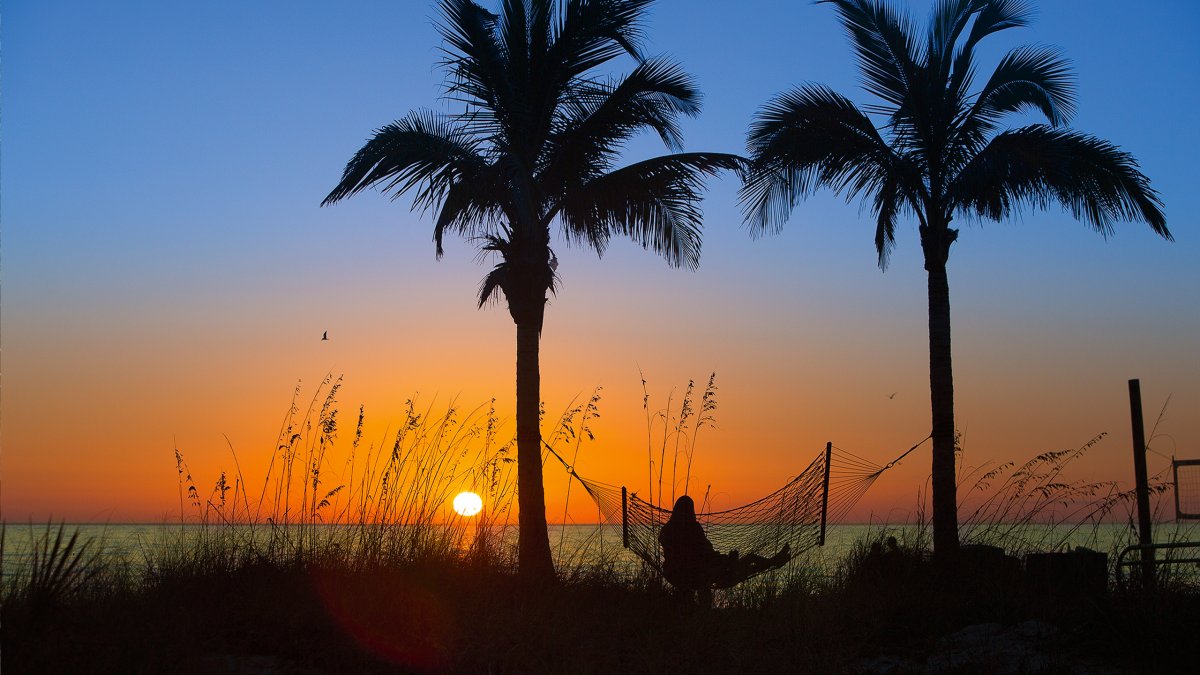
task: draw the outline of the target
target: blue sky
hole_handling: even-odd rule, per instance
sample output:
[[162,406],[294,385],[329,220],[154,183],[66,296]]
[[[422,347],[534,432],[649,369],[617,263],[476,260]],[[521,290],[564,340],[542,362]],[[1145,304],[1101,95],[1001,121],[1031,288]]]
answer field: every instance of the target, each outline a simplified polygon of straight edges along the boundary
[[[435,262],[428,218],[371,193],[327,209],[317,208],[346,161],[374,129],[418,107],[442,109],[433,5],[426,2],[7,2],[2,6],[0,173],[3,305],[3,466],[5,504],[14,518],[66,509],[77,517],[143,517],[174,492],[169,456],[173,437],[212,467],[222,460],[221,432],[247,447],[269,443],[293,385],[331,372],[348,374],[347,402],[387,411],[414,391],[478,398],[512,395],[512,327],[503,309],[475,310],[473,296],[484,270],[467,244],[455,243]],[[1163,199],[1176,243],[1163,242],[1142,225],[1123,224],[1108,242],[1057,209],[998,224],[966,225],[949,261],[959,418],[982,455],[1022,454],[1084,441],[1102,429],[1115,436],[1102,473],[1123,479],[1128,435],[1124,381],[1141,376],[1150,411],[1172,394],[1170,433],[1182,456],[1200,456],[1200,250],[1193,215],[1200,211],[1197,126],[1200,5],[1181,2],[1042,2],[1035,25],[991,38],[978,59],[984,70],[1011,46],[1055,44],[1075,63],[1079,110],[1071,126],[1111,141],[1135,155]],[[754,240],[740,224],[733,178],[714,182],[707,202],[704,259],[696,274],[675,270],[630,244],[617,242],[601,262],[588,250],[559,250],[564,284],[547,321],[543,363],[549,405],[599,384],[609,389],[614,454],[627,438],[621,421],[640,415],[639,365],[663,388],[718,370],[727,399],[704,469],[742,486],[768,481],[785,450],[766,450],[760,463],[732,468],[726,458],[748,437],[765,446],[817,445],[833,434],[849,448],[905,447],[928,429],[923,279],[914,223],[903,224],[888,273],[876,268],[871,229],[859,206],[822,193],[799,207],[781,235]],[[706,93],[703,113],[684,125],[687,149],[741,152],[750,115],[776,93],[806,81],[821,82],[864,103],[849,47],[830,8],[804,2],[659,0],[647,26],[649,51],[678,59]],[[126,497],[110,485],[124,479],[163,486]],[[325,329],[342,341],[322,353],[310,339]],[[793,417],[787,429],[763,429],[762,417]],[[912,395],[902,409],[881,399],[896,389]],[[659,150],[645,138],[629,150],[631,158]],[[913,2],[921,21],[929,4]]]

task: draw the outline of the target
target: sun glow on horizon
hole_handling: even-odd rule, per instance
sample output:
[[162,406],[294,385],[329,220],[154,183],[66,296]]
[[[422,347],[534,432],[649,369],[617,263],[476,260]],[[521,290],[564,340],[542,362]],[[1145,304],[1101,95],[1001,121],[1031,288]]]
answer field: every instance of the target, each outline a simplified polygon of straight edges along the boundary
[[455,512],[464,517],[472,517],[476,515],[481,511],[483,506],[481,497],[477,494],[469,491],[465,491],[457,495],[453,501],[453,508]]

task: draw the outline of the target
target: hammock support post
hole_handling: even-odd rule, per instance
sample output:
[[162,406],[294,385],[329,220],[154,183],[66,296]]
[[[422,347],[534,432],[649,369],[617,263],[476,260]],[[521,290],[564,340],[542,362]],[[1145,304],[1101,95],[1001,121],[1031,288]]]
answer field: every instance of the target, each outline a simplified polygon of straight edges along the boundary
[[628,513],[628,501],[627,488],[622,485],[621,492],[622,514],[622,533],[623,547],[627,549],[629,548]]
[[828,507],[829,487],[831,464],[832,442],[827,442],[825,453],[825,459],[823,483],[820,528],[818,546],[823,546],[825,542]]

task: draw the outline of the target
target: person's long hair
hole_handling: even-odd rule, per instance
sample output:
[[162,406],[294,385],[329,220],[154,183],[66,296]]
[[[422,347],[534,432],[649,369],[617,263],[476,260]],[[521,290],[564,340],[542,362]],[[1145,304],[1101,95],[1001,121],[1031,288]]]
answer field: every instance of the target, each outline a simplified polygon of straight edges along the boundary
[[694,500],[690,496],[684,495],[677,499],[672,510],[671,515],[666,525],[680,525],[691,522],[697,522]]

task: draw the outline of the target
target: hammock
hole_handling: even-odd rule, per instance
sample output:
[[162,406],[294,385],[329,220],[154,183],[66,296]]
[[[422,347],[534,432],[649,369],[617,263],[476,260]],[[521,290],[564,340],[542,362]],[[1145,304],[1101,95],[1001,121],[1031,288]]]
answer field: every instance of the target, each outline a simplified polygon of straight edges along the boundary
[[[890,468],[926,441],[927,437],[887,464],[882,466],[829,444],[802,472],[773,493],[751,503],[729,510],[697,513],[697,518],[713,546],[722,554],[737,550],[740,556],[756,555],[769,558],[788,546],[788,561],[814,547],[824,545],[827,523],[846,514],[884,471]],[[658,536],[672,511],[644,500],[624,488],[583,478],[547,444],[547,448],[581,484],[597,505],[605,524],[622,526],[622,544],[661,575],[663,559]],[[733,582],[738,582],[767,570],[759,569]]]

